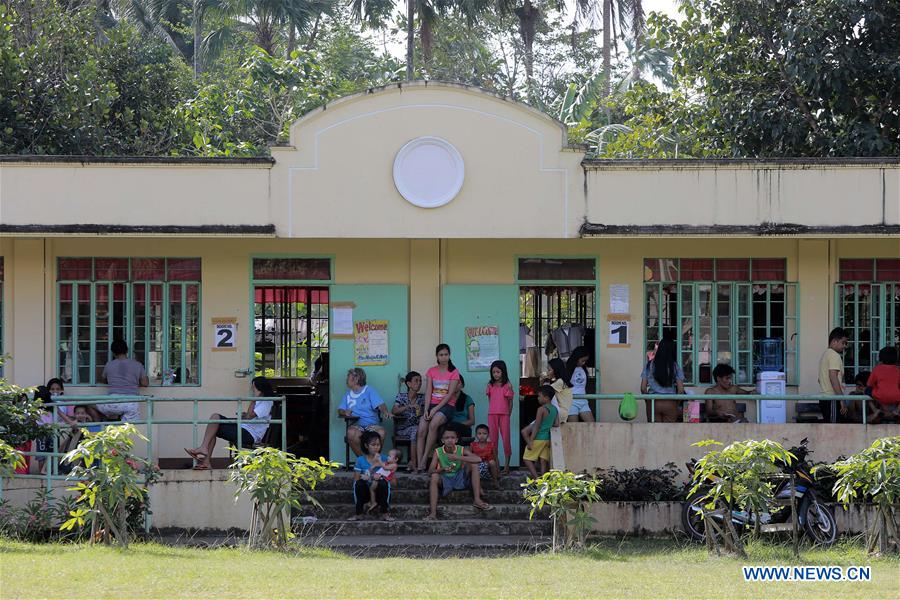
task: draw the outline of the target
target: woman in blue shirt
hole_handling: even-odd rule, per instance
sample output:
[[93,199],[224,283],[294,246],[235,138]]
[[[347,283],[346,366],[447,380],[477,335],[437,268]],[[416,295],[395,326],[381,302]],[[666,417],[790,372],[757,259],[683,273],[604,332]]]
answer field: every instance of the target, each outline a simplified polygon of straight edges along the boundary
[[471,429],[475,422],[475,403],[471,396],[464,392],[464,378],[460,374],[460,382],[455,403],[455,411],[452,421],[455,425],[454,428],[460,437],[471,437],[472,433]]
[[375,389],[366,384],[366,372],[360,368],[353,368],[347,372],[347,392],[344,396],[338,408],[338,415],[348,421],[347,440],[352,450],[358,456],[363,454],[362,447],[360,442],[363,432],[370,431],[377,433],[383,440],[385,435],[385,428],[380,425],[381,420],[392,418],[384,402]]

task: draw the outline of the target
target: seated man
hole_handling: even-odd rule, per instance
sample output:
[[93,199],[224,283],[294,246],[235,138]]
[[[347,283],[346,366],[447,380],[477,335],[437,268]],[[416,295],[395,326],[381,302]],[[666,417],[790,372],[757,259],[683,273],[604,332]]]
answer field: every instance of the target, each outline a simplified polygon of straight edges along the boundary
[[442,445],[435,449],[430,468],[430,513],[425,517],[427,521],[437,519],[437,511],[438,495],[444,497],[456,490],[472,489],[474,498],[473,506],[477,509],[486,511],[494,508],[482,499],[480,475],[478,468],[481,458],[458,445],[458,434],[454,427],[449,427],[441,434]]
[[[722,363],[717,365],[713,370],[712,375],[716,385],[707,389],[704,394],[739,395],[745,395],[753,393],[736,386],[733,382],[735,371],[730,365]],[[738,415],[737,404],[734,400],[717,400],[709,399],[705,401],[706,411],[707,422],[746,422],[742,415]]]

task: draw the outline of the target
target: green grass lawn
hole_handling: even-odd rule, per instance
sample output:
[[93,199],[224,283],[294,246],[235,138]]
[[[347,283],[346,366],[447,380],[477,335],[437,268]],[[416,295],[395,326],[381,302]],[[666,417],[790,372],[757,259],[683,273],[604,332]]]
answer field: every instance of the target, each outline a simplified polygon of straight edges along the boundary
[[704,548],[663,540],[627,540],[603,539],[583,553],[492,558],[418,560],[397,558],[362,560],[311,548],[288,554],[230,549],[200,550],[139,543],[127,551],[80,545],[37,545],[0,541],[0,598],[234,598],[247,599],[304,597],[309,598],[546,598],[838,598],[895,599],[900,597],[900,559],[869,559],[858,544],[846,542],[829,551],[806,551],[800,563],[816,565],[872,565],[871,583],[744,583],[741,570],[743,564],[793,564],[788,547],[750,545],[751,559],[708,558]]

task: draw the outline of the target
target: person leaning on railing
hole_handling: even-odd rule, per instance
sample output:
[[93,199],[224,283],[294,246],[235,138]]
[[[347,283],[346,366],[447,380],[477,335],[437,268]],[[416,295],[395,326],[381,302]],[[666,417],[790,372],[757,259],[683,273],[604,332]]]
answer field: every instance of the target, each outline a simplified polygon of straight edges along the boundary
[[[684,375],[681,367],[678,362],[678,351],[675,342],[665,336],[659,343],[653,358],[645,365],[641,377],[641,394],[663,394],[667,395],[684,394]],[[653,403],[653,410],[655,414],[651,415],[651,400],[646,400],[648,422],[654,418],[656,422],[679,422],[680,418],[677,400],[664,400],[656,399]]]
[[[140,362],[128,357],[129,349],[127,344],[124,340],[118,339],[113,341],[110,348],[114,358],[106,364],[102,372],[102,378],[108,385],[108,394],[112,396],[120,395],[135,396],[140,394],[139,388],[149,386],[149,379],[143,366]],[[120,419],[124,422],[140,421],[141,417],[138,402],[123,402],[117,403],[99,404],[88,408],[94,421],[107,421]]]
[[[238,431],[236,419],[229,419],[218,413],[213,413],[209,419],[218,421],[207,425],[203,440],[198,448],[184,449],[188,454],[198,462],[193,469],[201,470],[210,469],[211,465],[211,458],[217,438],[222,438],[234,446],[238,447]],[[254,397],[261,398],[251,402],[247,409],[241,416],[242,420],[264,420],[270,418],[273,404],[271,398],[277,396],[271,383],[266,377],[255,377],[251,383],[251,391]],[[242,448],[251,448],[262,439],[268,427],[268,423],[245,423],[241,423],[240,436],[240,444]]]

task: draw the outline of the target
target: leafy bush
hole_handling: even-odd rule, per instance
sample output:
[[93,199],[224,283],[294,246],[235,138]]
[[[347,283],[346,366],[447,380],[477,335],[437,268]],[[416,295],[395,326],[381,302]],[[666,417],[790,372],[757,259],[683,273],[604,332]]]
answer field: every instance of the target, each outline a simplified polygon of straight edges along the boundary
[[316,461],[305,458],[298,458],[291,454],[272,447],[262,447],[254,449],[244,449],[236,452],[228,480],[237,486],[236,499],[245,493],[251,497],[253,508],[251,519],[249,543],[250,548],[267,547],[283,548],[292,537],[289,514],[291,508],[300,508],[302,500],[319,507],[320,505],[310,493],[320,481],[331,475],[339,465],[322,458]]
[[129,527],[129,512],[137,511],[140,515],[144,514],[147,504],[147,487],[159,478],[159,470],[144,459],[136,456],[132,453],[135,437],[147,441],[132,424],[125,424],[121,426],[109,426],[97,433],[86,432],[79,446],[64,457],[64,462],[75,465],[68,478],[77,481],[71,490],[81,493],[76,501],[80,506],[69,513],[71,518],[61,525],[61,530],[66,531],[90,521],[92,543],[98,534],[106,544],[113,539],[122,547],[127,546],[134,529],[134,522]]
[[40,419],[44,411],[43,402],[38,398],[32,397],[33,388],[22,388],[8,382],[0,376],[0,439],[14,448],[28,441],[49,435],[52,431],[49,426],[41,424]]
[[[693,475],[693,486],[688,495],[696,494],[703,486],[709,486],[702,498],[707,500],[706,509],[712,511],[724,511],[723,541],[727,551],[745,556],[744,549],[728,517],[735,506],[762,515],[774,500],[774,488],[771,482],[771,476],[780,472],[779,464],[791,464],[796,457],[778,443],[770,440],[733,442],[721,450],[711,451],[697,461]],[[719,551],[713,539],[713,527],[705,527],[709,547]],[[692,445],[702,447],[723,444],[713,440],[705,440]],[[757,518],[755,527],[760,526]]]
[[21,453],[0,438],[0,478],[7,478],[12,476],[17,468],[24,466],[25,462],[24,457]]
[[77,527],[62,533],[59,528],[69,517],[69,512],[75,508],[75,499],[67,495],[55,499],[48,490],[39,490],[31,501],[22,507],[13,507],[8,500],[0,500],[0,536],[31,543],[54,541],[71,541],[83,539],[87,532],[87,528]]
[[596,474],[600,482],[598,491],[605,502],[624,501],[646,501],[650,502],[673,501],[680,501],[684,499],[684,492],[683,487],[676,483],[678,477],[680,473],[675,463],[667,463],[664,468],[651,469],[647,468],[617,469],[613,468],[597,470]]
[[553,540],[553,550],[556,550],[558,537],[564,537],[564,547],[569,548],[574,546],[582,547],[595,520],[588,511],[589,504],[600,501],[599,487],[601,482],[598,478],[566,471],[551,470],[537,479],[529,479],[523,484],[525,500],[531,505],[530,518],[534,518],[537,512],[548,509],[553,522],[554,531]]
[[833,490],[838,500],[846,506],[855,500],[862,500],[868,497],[878,506],[878,515],[869,531],[868,549],[870,553],[900,552],[900,528],[894,506],[900,502],[900,436],[876,439],[870,447],[845,459],[836,462],[831,466],[837,477]]

